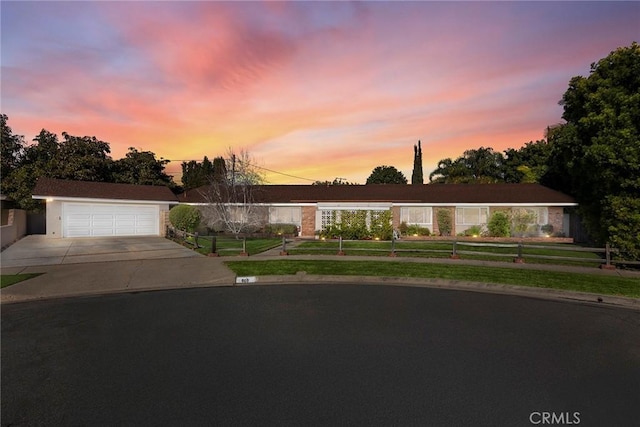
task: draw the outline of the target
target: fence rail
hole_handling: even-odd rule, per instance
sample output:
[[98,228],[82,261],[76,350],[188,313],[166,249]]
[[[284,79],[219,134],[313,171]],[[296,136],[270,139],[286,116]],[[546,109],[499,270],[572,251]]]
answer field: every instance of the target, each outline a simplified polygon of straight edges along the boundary
[[[197,233],[189,233],[189,232],[172,228],[167,228],[167,237],[180,239],[183,244],[187,244],[193,247],[193,249],[198,249],[206,247],[199,245],[205,240],[211,242],[209,256],[216,256],[221,252],[238,252],[242,255],[248,255],[246,243],[246,237],[241,240],[235,239],[220,239],[216,236],[202,236]],[[220,247],[218,243],[224,243],[224,247]]]
[[[337,255],[343,255],[347,252],[375,252],[386,253],[393,257],[398,253],[435,253],[449,253],[452,258],[458,258],[462,255],[476,255],[496,257],[513,258],[515,262],[524,262],[525,258],[544,259],[555,261],[569,261],[601,264],[601,268],[615,268],[613,264],[640,265],[640,261],[629,261],[613,259],[612,255],[620,252],[616,249],[607,244],[604,248],[586,247],[569,247],[542,245],[526,244],[522,242],[512,243],[496,243],[472,242],[451,240],[430,242],[441,246],[446,244],[450,245],[451,249],[407,248],[406,245],[417,244],[417,241],[403,241],[404,248],[397,248],[397,240],[383,241],[365,241],[345,240],[341,239],[326,240],[323,242],[335,243],[337,248],[324,246],[320,247],[309,247],[299,248],[299,250],[310,251],[320,251],[337,250]],[[604,254],[604,258],[594,258],[554,255],[544,255],[532,253],[531,249],[538,250],[544,250],[597,253]],[[510,249],[515,249],[515,251],[506,253],[469,250],[460,250],[459,246],[468,247]],[[363,246],[369,243],[378,247],[345,247],[350,243],[357,242]],[[286,252],[286,244],[283,239],[283,253]]]

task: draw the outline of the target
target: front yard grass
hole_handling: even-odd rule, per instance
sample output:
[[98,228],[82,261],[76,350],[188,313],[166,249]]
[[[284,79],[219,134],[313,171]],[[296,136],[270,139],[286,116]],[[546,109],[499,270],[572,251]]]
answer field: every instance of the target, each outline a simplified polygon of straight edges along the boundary
[[31,278],[38,276],[43,273],[30,273],[28,274],[22,274],[4,275],[0,275],[0,288],[4,288]]
[[[275,248],[282,244],[282,240],[275,238],[262,238],[250,239],[246,239],[246,250],[249,255],[255,255],[264,251]],[[216,244],[217,252],[222,256],[236,256],[242,252],[243,244],[242,239],[224,238],[217,237]],[[198,240],[199,247],[196,251],[205,255],[211,253],[212,240],[211,236],[201,236]]]
[[228,261],[224,263],[239,276],[293,275],[300,271],[315,275],[375,276],[390,277],[431,278],[454,280],[548,288],[611,295],[616,295],[636,298],[640,297],[640,279],[594,274],[587,274],[514,269],[510,268],[470,266],[464,265],[453,265],[413,263],[387,261],[383,262],[358,261],[302,260],[271,260],[269,261]]
[[[602,264],[600,256],[596,253],[579,251],[580,247],[576,245],[566,244],[540,244],[541,248],[524,248],[523,257],[527,263],[537,263],[567,265],[590,267],[597,267]],[[452,253],[453,241],[396,241],[395,248],[397,256],[404,257],[448,258]],[[458,241],[457,250],[460,257],[466,259],[492,261],[504,261],[514,257],[517,252],[517,247],[468,246]],[[391,243],[387,241],[343,241],[343,250],[347,255],[364,256],[378,256],[387,254],[391,252]],[[336,254],[339,248],[337,241],[310,241],[304,242],[289,250],[290,255],[316,254],[321,255]],[[544,259],[529,257],[527,255],[539,255],[561,257],[594,259],[594,262],[580,260]],[[474,252],[484,252],[489,254],[478,254]],[[560,249],[551,249],[555,245]],[[577,250],[566,250],[573,248]]]

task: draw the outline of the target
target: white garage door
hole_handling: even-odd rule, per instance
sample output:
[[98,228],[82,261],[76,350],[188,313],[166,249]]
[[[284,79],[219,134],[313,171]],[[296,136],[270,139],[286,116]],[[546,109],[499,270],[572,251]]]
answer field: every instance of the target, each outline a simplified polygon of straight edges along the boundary
[[159,207],[151,205],[126,205],[79,203],[64,203],[62,208],[63,232],[63,237],[119,236],[154,235],[159,235]]

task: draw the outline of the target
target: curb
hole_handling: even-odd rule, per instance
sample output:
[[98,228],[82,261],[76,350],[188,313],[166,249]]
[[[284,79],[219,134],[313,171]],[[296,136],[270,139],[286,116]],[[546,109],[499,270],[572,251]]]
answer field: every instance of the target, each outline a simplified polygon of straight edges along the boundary
[[543,288],[479,282],[449,280],[441,279],[422,279],[399,277],[360,276],[314,275],[310,275],[300,272],[295,275],[254,276],[250,282],[239,283],[237,277],[235,286],[284,285],[334,284],[339,285],[374,285],[420,287],[459,291],[466,291],[509,295],[542,299],[585,304],[603,307],[622,308],[640,311],[640,299],[619,296],[567,291],[550,288]]

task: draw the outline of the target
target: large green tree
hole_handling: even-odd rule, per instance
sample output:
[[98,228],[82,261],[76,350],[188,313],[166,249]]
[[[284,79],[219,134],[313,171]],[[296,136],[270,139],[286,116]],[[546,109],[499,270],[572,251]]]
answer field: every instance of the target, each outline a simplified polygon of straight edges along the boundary
[[184,189],[187,190],[207,185],[214,176],[214,164],[211,162],[206,155],[201,163],[194,160],[181,163],[182,171],[182,175],[181,179]]
[[148,151],[139,151],[133,147],[129,147],[129,150],[122,159],[117,160],[113,162],[112,173],[113,181],[117,183],[123,183],[143,185],[164,185],[173,189],[175,186],[171,176],[165,173],[165,166],[171,161],[164,159],[156,159],[155,153]]
[[366,184],[407,184],[407,180],[405,176],[393,166],[387,166],[383,165],[375,168],[367,179]]
[[112,164],[112,160],[110,156],[110,147],[108,143],[97,139],[95,136],[89,137],[90,136],[77,137],[64,132],[62,134],[64,139],[59,146],[57,154],[50,165],[55,178],[74,180],[107,182],[112,181],[111,172]]
[[1,137],[0,141],[1,145],[0,162],[1,163],[0,174],[3,179],[7,177],[18,165],[24,149],[24,137],[20,135],[14,135],[12,129],[7,125],[8,117],[4,114],[0,114]]
[[504,181],[504,173],[503,166],[504,158],[502,154],[493,150],[491,147],[481,147],[477,149],[466,150],[460,157],[455,160],[448,158],[444,159],[439,162],[437,168],[429,175],[430,183],[494,183]]
[[44,208],[41,201],[32,199],[32,192],[39,177],[46,177],[73,180],[107,182],[119,182],[139,184],[166,185],[171,188],[175,188],[172,178],[164,173],[164,168],[168,160],[157,160],[152,152],[130,149],[124,158],[116,161],[111,159],[109,144],[94,137],[85,136],[79,137],[63,132],[63,141],[59,141],[58,136],[44,129],[34,138],[32,144],[25,146],[23,137],[14,135],[7,123],[8,119],[6,115],[2,115],[2,194],[15,201],[19,208],[31,211],[38,211]]
[[567,90],[560,101],[564,108],[563,118],[567,121],[551,135],[551,152],[548,171],[543,178],[543,183],[573,195],[579,203],[579,211],[591,236],[599,243],[610,241],[623,248],[627,255],[640,260],[640,216],[635,210],[639,206],[640,190],[640,45],[634,42],[631,46],[619,48],[591,66],[589,77],[576,76],[571,79]]
[[539,140],[535,142],[531,141],[527,143],[518,150],[511,148],[504,151],[504,160],[503,165],[504,181],[510,183],[535,183],[540,182],[541,178],[546,174],[551,151],[551,144],[546,140]]

